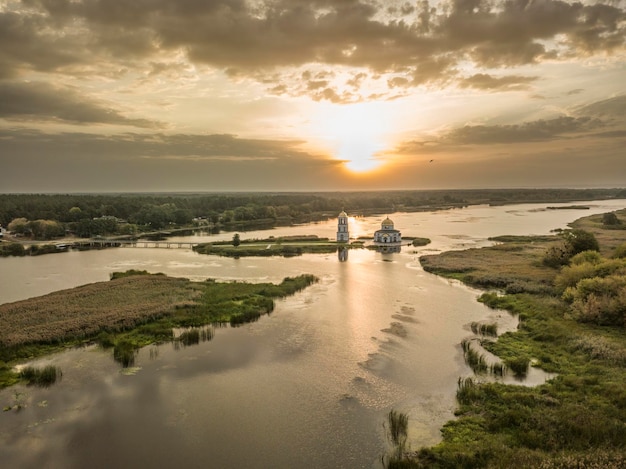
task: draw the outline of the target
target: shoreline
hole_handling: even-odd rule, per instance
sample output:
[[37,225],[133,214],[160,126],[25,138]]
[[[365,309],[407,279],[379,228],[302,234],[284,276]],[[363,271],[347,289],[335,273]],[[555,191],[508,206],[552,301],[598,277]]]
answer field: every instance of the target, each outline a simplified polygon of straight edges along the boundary
[[[529,366],[555,375],[543,384],[533,387],[504,384],[488,376],[490,372],[472,363],[465,351],[466,363],[475,370],[472,378],[458,378],[456,418],[443,425],[441,443],[405,453],[397,461],[398,467],[413,468],[475,467],[514,468],[538,467],[556,469],[575,466],[617,468],[626,464],[623,435],[626,430],[625,401],[615,394],[615,389],[626,389],[626,324],[601,328],[572,317],[571,307],[554,296],[554,279],[562,283],[565,270],[541,267],[540,259],[561,240],[556,234],[553,238],[528,236],[500,238],[495,246],[419,257],[424,270],[484,291],[479,300],[492,308],[505,309],[519,318],[518,330],[500,335],[493,339],[484,334],[479,346],[497,358],[514,374],[526,375]],[[583,217],[569,224],[573,230],[587,229],[601,240],[599,253],[593,258],[604,259],[608,266],[617,252],[626,251],[626,208],[618,211],[622,229],[602,225],[602,214]]]

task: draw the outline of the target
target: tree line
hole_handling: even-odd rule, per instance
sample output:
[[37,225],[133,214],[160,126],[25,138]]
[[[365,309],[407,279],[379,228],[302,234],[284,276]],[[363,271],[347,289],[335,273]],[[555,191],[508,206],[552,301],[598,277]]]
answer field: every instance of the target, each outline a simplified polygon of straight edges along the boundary
[[466,206],[472,204],[500,204],[534,202],[560,202],[614,198],[626,198],[626,190],[622,189],[519,189],[513,190],[456,190],[308,193],[228,193],[206,194],[0,194],[0,225],[13,231],[41,239],[49,239],[60,236],[69,230],[78,236],[87,237],[99,235],[126,234],[177,227],[191,226],[196,222],[224,228],[237,227],[244,223],[262,223],[267,227],[323,220],[335,216],[342,209],[354,214],[392,213],[398,211],[428,210]]

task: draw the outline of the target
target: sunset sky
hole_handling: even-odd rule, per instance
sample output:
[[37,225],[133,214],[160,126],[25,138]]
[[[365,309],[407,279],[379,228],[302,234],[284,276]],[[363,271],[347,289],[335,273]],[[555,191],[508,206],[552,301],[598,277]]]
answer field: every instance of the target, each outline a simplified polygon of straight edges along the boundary
[[0,192],[260,191],[530,187],[625,187],[626,181],[626,1],[480,0],[433,1],[297,0],[0,0]]

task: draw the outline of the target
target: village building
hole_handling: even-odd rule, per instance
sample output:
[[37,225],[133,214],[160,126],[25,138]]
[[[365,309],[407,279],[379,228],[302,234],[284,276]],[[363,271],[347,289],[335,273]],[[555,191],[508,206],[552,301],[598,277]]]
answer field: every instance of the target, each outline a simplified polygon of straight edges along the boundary
[[381,224],[381,229],[376,231],[374,235],[374,243],[383,245],[394,244],[400,244],[402,240],[400,231],[395,229],[393,221],[387,217]]

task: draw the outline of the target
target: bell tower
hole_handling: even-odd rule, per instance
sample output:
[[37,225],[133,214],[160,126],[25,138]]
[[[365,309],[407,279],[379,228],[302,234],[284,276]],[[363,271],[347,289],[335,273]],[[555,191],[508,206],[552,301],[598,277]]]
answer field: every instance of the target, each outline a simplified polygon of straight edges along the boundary
[[337,242],[349,242],[348,216],[346,212],[342,211],[338,216],[337,238]]

